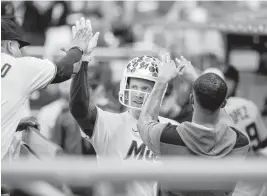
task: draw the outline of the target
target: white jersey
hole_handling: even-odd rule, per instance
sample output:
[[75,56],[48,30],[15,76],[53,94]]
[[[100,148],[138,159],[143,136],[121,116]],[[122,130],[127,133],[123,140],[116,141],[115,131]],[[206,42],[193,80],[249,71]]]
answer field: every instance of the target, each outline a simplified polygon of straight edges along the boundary
[[[249,137],[251,146],[253,151],[257,151],[260,147],[260,143],[267,139],[267,130],[264,124],[259,110],[257,106],[251,101],[238,97],[230,97],[227,102],[226,109],[227,112],[232,119],[235,125]],[[262,194],[264,190],[264,185],[255,183],[239,182],[236,186],[234,191],[233,196],[263,196]],[[253,152],[249,152],[250,156],[253,156]]]
[[248,136],[250,140],[252,149],[256,152],[260,147],[260,143],[267,139],[267,128],[266,128],[258,108],[253,102],[239,97],[230,97],[227,101],[226,110],[236,126]]
[[[119,113],[112,113],[104,111],[98,108],[98,114],[94,129],[93,136],[89,140],[92,144],[97,154],[98,158],[106,157],[110,157],[117,158],[124,161],[131,160],[154,161],[154,154],[147,147],[143,142],[137,130],[137,120],[130,115],[129,112]],[[135,182],[127,184],[126,191],[127,189],[127,196],[155,196],[157,192],[157,183],[153,182]],[[172,120],[161,117],[159,117],[160,122],[167,123],[169,122],[177,125],[178,123]]]
[[11,144],[13,136],[20,121],[22,117],[26,102],[31,94],[33,92],[38,89],[44,88],[52,81],[55,76],[56,72],[56,66],[52,62],[32,57],[26,57],[16,58],[6,54],[1,53],[1,81],[2,85],[1,96],[1,110],[2,114],[1,121],[1,159],[5,156]]

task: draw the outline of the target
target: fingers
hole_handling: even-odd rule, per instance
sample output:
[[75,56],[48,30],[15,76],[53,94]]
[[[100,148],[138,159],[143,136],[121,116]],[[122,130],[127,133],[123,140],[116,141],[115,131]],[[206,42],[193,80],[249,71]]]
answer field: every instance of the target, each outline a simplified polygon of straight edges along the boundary
[[160,55],[161,61],[163,63],[167,62],[166,61],[166,58],[165,53],[162,52]]
[[77,31],[80,31],[81,27],[80,20],[77,20],[76,23],[76,27]]
[[88,51],[87,49],[88,53],[92,51],[92,49],[96,47],[97,45],[97,43],[100,33],[99,32],[95,33],[95,34],[89,42],[88,47]]
[[166,63],[170,63],[171,62],[171,58],[169,53],[166,53],[166,58],[165,56]]
[[179,58],[175,58],[176,62],[179,64],[181,64],[181,60]]
[[161,58],[161,62],[164,63],[170,63],[171,61],[171,57],[170,53],[166,52],[161,52],[160,56]]
[[95,34],[92,39],[92,43],[93,42],[97,43],[100,33],[98,32],[96,33]]
[[77,31],[76,26],[72,26],[72,38],[75,38],[77,33]]
[[86,20],[86,27],[87,27],[89,32],[92,32],[92,28],[90,20]]
[[80,28],[82,29],[86,28],[86,24],[84,23],[86,23],[84,18],[82,17],[80,20],[80,26],[81,24]]
[[175,58],[175,62],[176,61],[178,65],[177,66],[178,71],[180,71],[184,68],[184,64],[182,62],[179,58]]
[[80,18],[82,19],[76,21],[76,25],[77,31],[78,31],[85,28],[86,27],[86,23],[84,17]]
[[76,21],[76,25],[72,27],[72,32],[73,38],[78,37],[83,38],[92,36],[92,29],[90,20],[85,20],[85,19],[83,16],[80,20]]

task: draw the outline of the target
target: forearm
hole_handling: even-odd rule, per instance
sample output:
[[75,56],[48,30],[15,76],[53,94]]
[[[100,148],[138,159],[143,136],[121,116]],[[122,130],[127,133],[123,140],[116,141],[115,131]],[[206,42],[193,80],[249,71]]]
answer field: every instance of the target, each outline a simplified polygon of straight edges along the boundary
[[187,79],[190,84],[193,85],[194,83],[200,75],[200,73],[197,73],[197,70],[195,73],[191,75],[192,76]]
[[139,122],[142,124],[146,123],[145,122],[158,119],[161,102],[166,88],[166,85],[167,83],[159,81],[158,80],[155,84],[153,89],[150,95],[146,101],[143,107],[139,118]]
[[57,67],[57,71],[56,75],[54,79],[51,83],[59,83],[67,80],[70,79],[73,73],[73,67],[75,63],[79,62],[82,56],[82,52],[78,49],[77,48],[73,48],[67,52],[65,56],[56,62],[54,62]]
[[76,120],[80,126],[87,135],[92,136],[96,119],[97,113],[97,108],[91,100],[89,88],[88,71],[88,62],[82,62],[82,64],[80,70],[75,76],[73,79],[71,86],[70,96],[70,100],[69,104],[71,112],[73,116]]

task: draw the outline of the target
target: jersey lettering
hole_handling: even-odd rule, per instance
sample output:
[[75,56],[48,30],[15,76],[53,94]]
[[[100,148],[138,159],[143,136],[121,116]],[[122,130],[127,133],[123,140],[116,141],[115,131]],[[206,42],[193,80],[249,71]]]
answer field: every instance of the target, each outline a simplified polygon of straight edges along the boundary
[[154,154],[149,150],[147,148],[145,144],[143,143],[139,146],[138,147],[137,141],[133,140],[126,156],[124,159],[130,159],[128,158],[132,157],[136,159],[140,160],[144,158],[147,160],[152,160],[154,158]]
[[12,65],[6,64],[1,68],[1,76],[2,78],[5,77],[9,70],[10,70],[11,66]]
[[259,149],[260,147],[260,142],[257,130],[256,124],[254,122],[252,123],[246,127],[246,131],[250,139],[252,146],[253,150],[255,151]]
[[241,106],[243,107],[238,108],[230,113],[230,116],[236,125],[240,120],[244,120],[248,118],[249,118],[248,111],[247,113],[247,108],[245,106]]

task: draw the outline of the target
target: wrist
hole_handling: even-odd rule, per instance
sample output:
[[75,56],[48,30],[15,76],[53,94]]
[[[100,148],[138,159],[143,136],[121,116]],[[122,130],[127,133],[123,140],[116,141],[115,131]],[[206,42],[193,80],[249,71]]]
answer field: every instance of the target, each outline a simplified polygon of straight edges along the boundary
[[169,80],[165,78],[158,77],[157,82],[157,83],[161,84],[165,84],[165,85],[169,83]]
[[190,80],[192,80],[189,82],[194,83],[197,79],[199,77],[197,73],[196,73],[193,75],[192,76]]
[[160,89],[165,89],[167,84],[169,83],[165,80],[157,80],[155,84],[155,88]]
[[91,57],[89,54],[84,55],[86,54],[84,54],[81,59],[81,61],[90,62],[92,58]]
[[82,48],[78,46],[74,46],[69,49],[69,50],[74,49],[78,49],[83,55],[84,53],[84,52]]
[[74,63],[73,68],[72,74],[71,77],[72,79],[79,71],[81,66],[81,62],[76,62],[78,63]]

